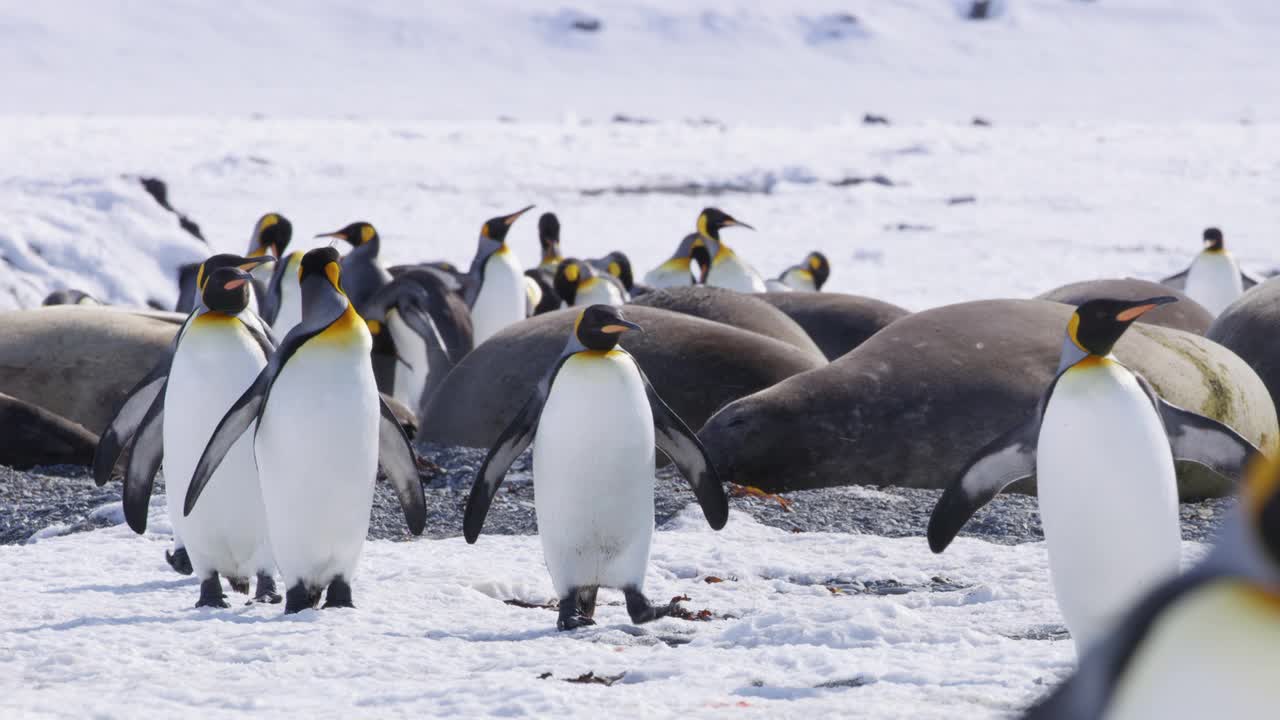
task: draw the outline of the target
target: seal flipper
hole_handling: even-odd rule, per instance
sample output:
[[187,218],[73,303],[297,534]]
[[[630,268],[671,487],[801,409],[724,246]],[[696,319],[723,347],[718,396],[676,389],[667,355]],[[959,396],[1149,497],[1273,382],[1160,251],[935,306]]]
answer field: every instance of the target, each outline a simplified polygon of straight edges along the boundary
[[163,411],[167,378],[157,393],[130,442],[130,455],[123,484],[122,503],[127,524],[138,534],[145,533],[148,517],[148,511],[155,478],[163,457]]
[[958,476],[945,490],[932,511],[927,532],[930,547],[935,554],[944,551],[974,513],[1011,483],[1034,475],[1036,467],[1036,449],[1043,413],[1038,411],[1025,422],[1007,431],[981,449]]
[[380,416],[379,421],[379,460],[385,474],[394,487],[412,535],[421,535],[425,527],[426,517],[425,498],[413,451],[407,436],[391,410],[379,395]]
[[464,536],[469,544],[475,543],[483,527],[484,521],[493,499],[513,462],[532,442],[554,378],[571,352],[562,355],[553,368],[538,384],[520,411],[505,429],[489,452],[478,473],[469,496],[464,516]]
[[1181,290],[1185,290],[1187,278],[1190,267],[1182,271],[1173,275],[1160,280],[1160,284],[1173,288]]
[[1191,462],[1201,465],[1229,480],[1238,481],[1243,475],[1246,465],[1252,457],[1260,452],[1251,442],[1225,424],[1169,403],[1160,397],[1149,382],[1139,376],[1139,384],[1151,400],[1163,422],[1174,459]]
[[728,513],[728,499],[717,472],[711,463],[701,442],[687,425],[660,397],[637,362],[631,358],[645,386],[655,426],[655,443],[674,463],[691,486],[709,524],[715,530],[720,530],[726,525]]

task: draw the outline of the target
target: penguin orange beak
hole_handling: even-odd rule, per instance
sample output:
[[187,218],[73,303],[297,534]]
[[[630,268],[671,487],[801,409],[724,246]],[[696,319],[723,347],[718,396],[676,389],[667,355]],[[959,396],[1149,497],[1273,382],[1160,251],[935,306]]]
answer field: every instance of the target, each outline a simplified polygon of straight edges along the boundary
[[616,322],[602,327],[601,332],[609,334],[618,334],[626,332],[629,330],[638,330],[644,332],[643,328],[637,324],[624,319],[619,318]]
[[1177,298],[1172,296],[1161,296],[1144,300],[1138,301],[1132,306],[1122,311],[1116,315],[1116,320],[1120,322],[1129,322],[1134,320],[1159,306],[1177,302]]
[[535,207],[533,204],[502,218],[502,222],[508,226],[510,226],[522,215]]
[[229,290],[227,291],[238,289],[246,283],[246,280],[242,278],[238,278],[228,282],[224,284],[224,290]]
[[342,230],[327,233],[323,233],[315,235],[315,238],[333,238],[348,241],[350,240]]
[[236,266],[243,270],[249,270],[264,263],[274,260],[272,256],[266,254],[254,256],[244,257],[240,258],[240,262]]
[[725,220],[723,224],[724,227],[734,226],[754,230],[756,229],[752,226],[742,222],[730,217]]

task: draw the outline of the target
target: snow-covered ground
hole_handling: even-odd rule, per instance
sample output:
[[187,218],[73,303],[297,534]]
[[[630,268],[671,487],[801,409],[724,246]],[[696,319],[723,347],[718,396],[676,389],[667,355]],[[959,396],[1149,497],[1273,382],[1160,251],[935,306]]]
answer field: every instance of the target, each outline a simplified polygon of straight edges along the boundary
[[[161,558],[169,537],[161,533],[138,537],[124,526],[0,548],[0,565],[6,569],[4,613],[0,614],[0,707],[11,717],[135,717],[140,713],[177,717],[307,716],[436,717],[446,715],[563,717],[796,717],[939,718],[1007,716],[1042,694],[1072,667],[1072,642],[1055,635],[1062,623],[1049,586],[1043,544],[1002,546],[960,538],[944,555],[932,555],[924,540],[826,534],[793,534],[761,525],[735,512],[723,532],[711,532],[693,505],[656,536],[645,591],[656,600],[687,594],[686,609],[712,611],[712,621],[662,620],[637,629],[629,624],[620,595],[602,591],[597,627],[566,634],[554,630],[555,612],[507,605],[505,599],[541,604],[554,599],[537,537],[483,536],[474,547],[457,540],[368,543],[355,584],[355,611],[308,611],[285,618],[279,606],[235,606],[229,610],[193,609],[198,583],[172,574]],[[851,587],[892,580],[911,590],[897,595],[857,594]],[[610,687],[562,682],[589,673],[622,679]],[[153,528],[167,529],[162,502],[154,504]],[[1199,557],[1204,548],[1187,542],[1185,554]]]

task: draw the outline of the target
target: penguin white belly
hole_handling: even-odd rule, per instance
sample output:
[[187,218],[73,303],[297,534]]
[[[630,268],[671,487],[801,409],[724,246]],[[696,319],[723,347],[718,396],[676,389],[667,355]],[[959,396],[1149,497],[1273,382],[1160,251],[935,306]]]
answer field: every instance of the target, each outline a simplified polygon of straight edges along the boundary
[[596,304],[605,304],[615,306],[622,306],[626,301],[620,288],[608,280],[600,278],[591,278],[579,285],[575,298],[574,305],[584,307]]
[[302,305],[300,288],[295,274],[295,278],[282,278],[280,291],[281,299],[276,318],[272,326],[273,331],[279,339],[283,339],[287,332],[301,321],[301,315]]
[[413,366],[397,360],[395,367],[394,397],[415,413],[419,414],[422,395],[430,371],[425,342],[417,333],[407,326],[397,311],[393,309],[387,312],[387,325],[399,356]]
[[1038,499],[1056,599],[1079,653],[1095,642],[1126,609],[1158,584],[1177,573],[1180,556],[1180,531],[1174,466],[1167,436],[1151,403],[1130,371],[1111,359],[1087,359],[1064,373],[1055,386],[1044,414],[1037,447]]
[[1202,252],[1193,262],[1188,272],[1185,287],[1185,293],[1216,317],[1243,293],[1243,283],[1238,265],[1229,253],[1223,252]]
[[580,353],[568,359],[557,375],[540,419],[534,444],[533,465],[536,516],[546,564],[558,595],[564,598],[572,587],[594,586],[642,588],[654,526],[654,426],[646,392],[632,359],[614,350],[608,354]]
[[321,588],[340,575],[349,581],[354,574],[368,529],[378,458],[379,400],[372,368],[367,359],[370,343],[366,335],[363,343],[341,343],[314,338],[296,351],[280,372],[267,399],[257,433],[255,453],[260,473],[272,548],[286,587],[293,588],[300,580],[310,588]]
[[187,547],[196,576],[204,578],[215,572],[234,578],[251,578],[259,571],[272,572],[265,513],[252,448],[251,431],[240,438],[231,448],[213,476],[198,505],[189,516],[183,517],[183,503],[196,465],[222,416],[251,384],[266,363],[265,355],[237,318],[207,314],[193,320],[174,356],[166,389],[163,424],[164,467],[167,505],[175,533]]
[[735,254],[730,251],[721,253],[713,263],[706,277],[706,285],[720,287],[746,293],[754,293],[763,292],[767,290],[763,279],[756,270],[744,262]]
[[505,327],[526,318],[527,294],[524,276],[515,257],[509,249],[503,248],[489,256],[485,264],[481,287],[471,310],[475,342],[476,346]]
[[1110,706],[1104,717],[1108,720],[1231,718],[1235,720],[1275,718],[1275,669],[1280,658],[1280,598],[1235,582],[1220,582],[1189,593],[1157,619],[1118,682]]
[[644,284],[656,289],[690,286],[694,284],[688,262],[669,261],[645,274]]
[[791,269],[782,276],[781,283],[791,290],[814,292],[818,291],[812,273],[806,272],[801,270]]
[[790,292],[794,289],[780,280],[770,279],[766,281],[766,290],[769,292]]

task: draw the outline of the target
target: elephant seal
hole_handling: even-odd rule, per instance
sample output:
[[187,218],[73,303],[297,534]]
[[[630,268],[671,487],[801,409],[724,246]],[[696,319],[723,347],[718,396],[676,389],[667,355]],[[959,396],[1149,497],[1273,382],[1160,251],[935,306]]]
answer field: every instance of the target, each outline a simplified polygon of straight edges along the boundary
[[839,293],[794,291],[763,293],[755,296],[777,308],[802,327],[829,360],[834,360],[852,350],[887,325],[909,314],[907,310],[895,305],[867,297]]
[[[988,300],[951,305],[910,315],[888,326],[852,352],[822,368],[798,375],[730,404],[709,420],[699,434],[724,479],[773,491],[857,484],[944,488],[978,450],[1033,411],[1056,368],[1072,306],[1040,300]],[[1167,401],[1224,422],[1265,451],[1273,450],[1277,437],[1275,406],[1258,376],[1230,350],[1189,332],[1136,323],[1116,345],[1115,356],[1146,378]],[[1195,466],[1178,463],[1179,491],[1184,499],[1231,493],[1231,483]],[[1034,491],[1030,482],[1014,490]]]
[[1280,278],[1273,278],[1254,287],[1226,308],[1214,321],[1205,336],[1233,351],[1251,367],[1262,380],[1274,401],[1280,406],[1280,331]]
[[[629,305],[624,312],[645,330],[624,336],[622,346],[636,357],[659,394],[690,427],[697,428],[716,411],[728,403],[791,376],[826,364],[824,359],[781,342],[729,326],[661,309]],[[490,448],[521,408],[548,367],[558,357],[581,309],[568,308],[530,318],[504,329],[468,354],[448,375],[420,418],[418,438],[422,442]]]
[[173,322],[115,309],[80,306],[52,306],[29,310],[0,312],[0,391],[45,409],[97,433],[104,430],[135,384],[162,358],[179,326]]
[[629,305],[658,308],[717,322],[762,335],[788,344],[821,359],[827,359],[821,349],[801,326],[781,311],[756,296],[722,288],[699,285],[664,289],[645,294],[631,301]]
[[19,469],[27,469],[35,466],[59,464],[90,465],[99,437],[78,424],[25,401],[0,393],[0,464]]
[[1213,316],[1202,306],[1184,293],[1159,283],[1133,278],[1108,278],[1072,283],[1049,291],[1037,296],[1036,299],[1048,300],[1076,306],[1088,300],[1098,298],[1109,298],[1121,300],[1136,300],[1159,296],[1173,296],[1178,298],[1178,302],[1160,306],[1144,315],[1140,322],[1181,330],[1203,336],[1208,330],[1213,321]]

